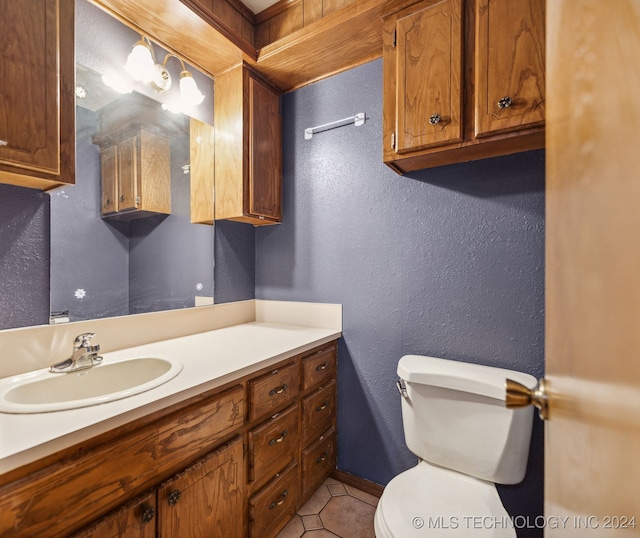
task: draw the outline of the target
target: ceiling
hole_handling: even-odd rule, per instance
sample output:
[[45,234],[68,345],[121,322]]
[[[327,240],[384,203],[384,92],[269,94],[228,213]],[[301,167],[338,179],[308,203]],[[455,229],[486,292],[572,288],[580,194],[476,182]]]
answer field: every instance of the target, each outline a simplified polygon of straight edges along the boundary
[[256,15],[277,2],[277,0],[242,0],[242,3],[246,6]]

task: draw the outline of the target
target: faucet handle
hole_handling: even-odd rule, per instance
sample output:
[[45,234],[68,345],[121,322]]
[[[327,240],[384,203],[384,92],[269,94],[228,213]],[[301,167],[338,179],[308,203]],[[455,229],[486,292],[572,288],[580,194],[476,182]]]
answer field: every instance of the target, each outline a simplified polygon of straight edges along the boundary
[[74,349],[77,350],[81,348],[87,348],[91,346],[91,339],[95,336],[95,332],[88,332],[79,335],[75,338],[74,343]]

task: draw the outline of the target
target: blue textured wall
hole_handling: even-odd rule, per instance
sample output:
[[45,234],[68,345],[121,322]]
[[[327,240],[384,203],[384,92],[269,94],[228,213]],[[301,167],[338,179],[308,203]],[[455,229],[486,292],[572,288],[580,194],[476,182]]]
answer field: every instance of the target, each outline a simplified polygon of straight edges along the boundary
[[0,329],[46,324],[49,319],[49,196],[39,191],[7,185],[0,184]]
[[[344,336],[339,349],[339,468],[382,484],[415,463],[415,457],[405,448],[401,419],[400,402],[395,386],[397,361],[404,353],[424,354],[515,369],[541,376],[543,372],[544,328],[544,153],[540,151],[426,170],[401,178],[381,163],[381,61],[376,61],[286,95],[283,100],[284,138],[284,210],[283,225],[256,230],[256,298],[343,303]],[[515,516],[542,512],[542,428],[536,424],[529,474],[523,485],[500,489],[507,507]],[[304,141],[304,128],[365,112],[368,120],[363,127],[349,126],[321,133]]]

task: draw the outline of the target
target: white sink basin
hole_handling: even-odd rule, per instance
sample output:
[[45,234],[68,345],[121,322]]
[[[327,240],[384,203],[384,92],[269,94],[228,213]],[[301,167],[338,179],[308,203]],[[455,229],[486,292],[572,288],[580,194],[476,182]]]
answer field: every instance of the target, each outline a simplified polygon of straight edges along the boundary
[[180,362],[159,358],[148,358],[144,357],[101,364],[92,368],[69,373],[51,373],[48,369],[12,377],[0,382],[0,412],[13,413],[36,413],[65,410],[96,405],[128,397],[154,388],[172,379],[181,372],[183,366]]

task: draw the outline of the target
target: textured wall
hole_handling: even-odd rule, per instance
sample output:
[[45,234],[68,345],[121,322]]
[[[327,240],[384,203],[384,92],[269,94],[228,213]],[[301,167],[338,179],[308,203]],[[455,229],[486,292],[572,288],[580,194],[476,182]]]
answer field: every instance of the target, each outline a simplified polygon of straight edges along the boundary
[[[543,374],[544,319],[544,155],[541,151],[426,170],[401,178],[381,163],[381,61],[376,61],[284,96],[284,212],[283,225],[256,230],[256,298],[343,303],[344,307],[344,337],[339,348],[339,468],[382,484],[416,462],[404,444],[399,399],[395,386],[397,361],[403,354],[415,353],[511,368],[539,376]],[[516,515],[542,513],[542,429],[537,425],[530,471],[523,485],[501,489],[507,508]],[[367,124],[357,128],[350,126],[321,133],[306,141],[303,129],[359,113],[367,113]]]
[[0,329],[45,324],[49,321],[49,243],[48,239],[49,221],[49,196],[39,191],[0,184]]
[[215,303],[221,303],[251,299],[255,298],[255,238],[254,227],[247,224],[228,221],[216,221],[215,250],[214,256],[215,260],[214,282],[215,288]]

